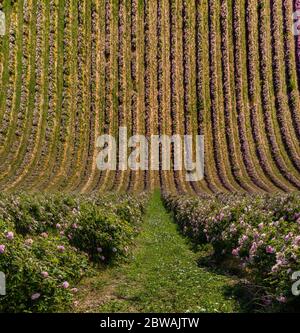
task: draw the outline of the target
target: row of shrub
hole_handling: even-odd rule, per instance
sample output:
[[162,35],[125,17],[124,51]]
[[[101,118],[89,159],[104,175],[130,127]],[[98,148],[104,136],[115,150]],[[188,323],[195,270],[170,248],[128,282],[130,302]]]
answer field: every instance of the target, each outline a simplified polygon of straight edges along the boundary
[[64,195],[60,194],[46,195],[34,195],[24,194],[10,195],[0,194],[0,271],[6,275],[6,296],[0,296],[0,312],[42,312],[65,311],[72,303],[72,295],[77,292],[76,286],[80,279],[91,272],[95,265],[107,265],[126,257],[133,240],[140,228],[146,198],[145,194],[135,197],[124,195],[115,195],[87,197],[78,195]]
[[243,275],[251,286],[255,288],[258,303],[268,308],[289,304],[293,306],[300,301],[291,293],[293,282],[293,274],[300,270],[300,194],[284,195],[275,196],[221,195],[214,197],[200,198],[194,197],[165,195],[164,200],[168,209],[174,212],[174,216],[183,233],[192,239],[196,244],[211,244],[214,251],[213,255],[216,262],[225,262],[230,260],[239,265],[238,269]]

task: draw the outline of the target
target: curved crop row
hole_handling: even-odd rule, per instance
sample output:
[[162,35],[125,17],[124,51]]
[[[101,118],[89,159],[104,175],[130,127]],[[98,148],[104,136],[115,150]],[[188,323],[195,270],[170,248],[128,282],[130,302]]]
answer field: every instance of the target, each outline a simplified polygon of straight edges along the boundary
[[246,17],[247,15],[247,35],[248,73],[248,92],[250,103],[250,118],[253,137],[254,139],[257,156],[259,163],[267,178],[278,188],[282,190],[287,192],[289,188],[281,182],[278,178],[274,176],[274,173],[271,167],[263,145],[261,130],[259,122],[259,105],[257,102],[259,98],[256,82],[257,73],[256,72],[256,60],[255,39],[255,27],[253,23],[254,11],[256,7],[256,2],[251,0],[247,0]]
[[[17,45],[16,36],[16,31],[17,23],[16,16],[11,13],[9,14],[6,20],[6,24],[8,32],[7,43],[5,46],[7,47],[7,55],[6,59],[2,59],[7,61],[3,63],[3,72],[1,90],[1,97],[0,120],[1,124],[0,133],[0,142],[2,151],[8,148],[4,144],[7,133],[9,129],[10,119],[10,110],[13,106],[14,92],[15,94],[14,87],[16,72],[15,65],[16,67],[16,49]],[[13,7],[17,5],[17,1],[11,3],[11,11],[13,11]],[[5,48],[2,50],[5,51]],[[5,64],[6,68],[4,68]]]
[[[2,179],[2,185],[3,187],[3,182],[10,181],[11,174],[15,174],[19,172],[19,167],[23,160],[25,154],[30,151],[34,138],[31,134],[34,121],[34,115],[38,117],[37,110],[34,110],[34,102],[36,78],[35,74],[35,61],[37,56],[36,41],[37,7],[37,1],[28,1],[23,8],[24,28],[23,32],[24,38],[27,44],[22,55],[25,59],[21,62],[24,66],[22,74],[22,80],[19,78],[15,85],[15,95],[14,102],[16,103],[15,107],[18,108],[20,102],[21,113],[16,118],[16,112],[12,112],[11,121],[6,138],[6,147],[10,147],[6,155],[4,153],[5,161],[1,164],[6,170],[0,174],[6,179]],[[28,145],[23,145],[25,141]],[[10,165],[12,159],[14,163]],[[33,45],[30,49],[29,45]],[[25,86],[24,82],[28,83]]]
[[[197,135],[205,135],[205,96],[204,67],[203,58],[204,52],[203,48],[204,40],[203,31],[204,19],[204,15],[202,9],[202,0],[196,0],[195,7],[196,14],[195,15],[195,46],[196,78],[196,82],[195,86],[196,90],[196,101],[197,123]],[[212,182],[210,171],[205,168],[205,177],[207,184],[208,188],[213,192],[217,192],[217,188]],[[206,166],[207,164],[207,158],[206,160]]]
[[[105,88],[104,87],[105,92],[104,97],[104,108],[103,131],[104,134],[110,134],[111,124],[111,117],[112,119],[111,112],[112,103],[111,96],[112,87],[111,78],[111,32],[112,10],[111,5],[109,0],[105,0],[105,40],[104,45],[105,43],[104,49],[105,61],[104,66]],[[105,180],[108,173],[101,171],[100,183],[105,184]]]
[[89,75],[91,79],[89,86],[90,102],[89,111],[90,109],[89,130],[88,163],[87,161],[85,168],[85,175],[86,181],[82,180],[82,191],[84,192],[88,191],[95,186],[95,182],[98,183],[97,175],[101,176],[96,164],[96,140],[100,130],[101,132],[100,121],[100,116],[99,112],[100,108],[100,94],[99,87],[100,83],[99,62],[100,57],[98,53],[100,53],[99,46],[101,43],[99,30],[100,20],[100,12],[102,4],[98,4],[97,1],[92,1],[91,6],[91,26],[90,55],[91,59]]
[[[298,140],[300,140],[300,125],[299,102],[299,92],[297,88],[297,71],[300,67],[296,67],[299,66],[300,53],[295,55],[294,50],[295,46],[293,37],[290,33],[290,27],[292,22],[291,18],[293,9],[291,2],[284,0],[282,8],[283,14],[283,28],[284,44],[284,48],[286,67],[286,73],[287,77],[286,81],[289,98],[290,109],[294,127]],[[296,43],[296,48],[299,42],[298,36]],[[297,10],[297,7],[294,9]],[[299,8],[300,10],[300,3]]]
[[43,134],[43,143],[42,148],[38,162],[35,168],[31,170],[31,173],[28,186],[34,188],[35,188],[46,172],[51,154],[51,149],[53,149],[55,132],[57,126],[56,119],[57,89],[57,56],[56,58],[57,50],[57,34],[56,34],[58,23],[57,5],[55,0],[50,0],[47,14],[49,18],[49,27],[48,25],[49,33],[49,54],[47,57],[48,63],[46,75],[48,79],[45,85],[45,102],[46,108],[42,111],[46,113],[46,119],[45,130]]
[[[33,112],[29,126],[30,131],[26,146],[26,150],[20,157],[19,155],[18,163],[14,163],[14,168],[18,170],[8,179],[9,181],[8,188],[14,187],[24,176],[32,166],[36,157],[37,146],[41,144],[40,139],[41,123],[44,115],[40,112],[43,104],[44,66],[44,40],[45,36],[44,31],[44,20],[45,4],[38,2],[36,10],[37,11],[36,18],[36,37],[35,48],[36,46],[34,64],[34,73],[35,87],[33,101]],[[22,141],[20,145],[25,145]],[[23,134],[23,136],[23,142],[25,139]]]
[[[245,166],[248,174],[251,179],[255,185],[259,188],[263,189],[264,191],[268,191],[265,185],[261,181],[258,177],[254,166],[252,160],[246,132],[246,128],[245,105],[243,101],[243,80],[242,75],[241,52],[241,28],[240,5],[240,0],[233,0],[233,31],[234,49],[234,53],[235,73],[234,71],[235,83],[236,106],[238,127],[239,139],[243,160]],[[254,191],[252,188],[250,191]],[[249,188],[247,191],[249,192]]]
[[[131,111],[131,120],[132,130],[131,134],[133,136],[138,134],[138,116],[137,112],[138,108],[137,103],[138,105],[138,99],[137,84],[138,86],[137,77],[137,17],[138,5],[137,0],[131,0],[131,25],[130,32],[131,50],[130,71],[132,88],[130,105]],[[131,169],[129,176],[129,181],[127,189],[128,191],[132,191],[134,188],[136,180],[136,173]]]
[[[191,77],[190,51],[190,33],[189,24],[190,22],[188,1],[183,0],[182,5],[182,42],[183,64],[183,100],[184,122],[184,135],[192,135],[192,119],[190,99]],[[199,189],[196,182],[190,182],[191,189],[197,194],[199,193]]]
[[267,45],[266,41],[267,39],[266,34],[265,15],[265,8],[263,0],[259,0],[259,35],[260,64],[261,71],[262,89],[262,104],[264,112],[264,123],[266,134],[267,134],[273,158],[280,171],[292,184],[298,188],[300,188],[300,184],[299,180],[287,171],[284,161],[281,157],[281,153],[276,141],[276,137],[273,125],[271,114],[270,93],[268,84],[269,80],[267,69],[268,64]]
[[[296,41],[296,56],[297,64],[298,78],[300,78],[300,36],[297,36],[295,37]],[[294,3],[294,7],[295,11],[299,11],[300,9],[300,4],[299,0],[295,0]],[[285,6],[288,6],[288,2],[286,0],[285,2]],[[299,29],[298,26],[297,29]],[[298,15],[297,18],[298,20]]]
[[[176,11],[177,7],[175,2],[169,0],[170,24],[170,103],[171,121],[172,135],[177,134],[179,130],[178,117],[178,98],[177,83],[176,85],[177,79],[177,63],[176,59],[177,49],[176,30],[177,28]],[[176,188],[179,193],[183,191],[181,184],[180,175],[179,171],[173,170],[174,179],[174,183]],[[171,150],[172,158],[172,165],[174,165],[174,147],[173,145]]]
[[[96,192],[100,190],[133,191],[143,188],[152,189],[160,184],[161,188],[198,194],[206,192],[263,192],[288,191],[300,188],[300,146],[299,81],[297,83],[298,35],[295,40],[291,30],[293,10],[298,10],[299,1],[233,0],[214,1],[210,0],[161,0],[157,1],[119,0],[29,0],[15,1],[3,0],[0,5],[6,16],[6,35],[0,37],[0,186],[1,190],[43,190],[73,192]],[[129,136],[140,134],[149,138],[153,134],[205,135],[205,165],[204,180],[197,182],[186,182],[185,171],[174,170],[175,158],[174,143],[171,150],[171,170],[162,170],[162,149],[160,148],[160,171],[119,170],[119,156],[117,156],[117,170],[98,171],[97,166],[97,137],[102,134],[114,135],[118,147],[118,129],[122,126],[127,126]]]
[[[149,4],[150,6],[149,0],[145,0],[144,3],[144,102],[145,130],[145,134],[146,138],[149,138],[151,134],[150,132],[151,112],[150,92],[151,86],[150,79],[151,81],[150,74],[151,76],[150,69],[150,31],[149,29],[150,21]],[[149,189],[150,177],[148,170],[144,172],[144,183],[145,189]]]
[[[228,8],[227,1],[222,1],[221,6],[220,20],[221,38],[222,63],[223,73],[223,83],[224,105],[225,129],[228,151],[229,158],[232,172],[236,181],[244,190],[249,191],[253,190],[249,186],[244,180],[239,167],[239,163],[237,157],[237,153],[235,148],[233,132],[232,125],[232,95],[230,83],[229,55],[228,27]],[[235,38],[236,39],[240,38],[237,35],[238,31],[238,27],[234,27],[235,33],[236,33]],[[245,165],[252,170],[251,159],[249,163]],[[246,149],[245,152],[245,160],[249,162],[246,155]],[[235,63],[238,64],[238,60],[236,58]]]
[[235,190],[230,183],[229,185],[222,161],[222,157],[220,144],[219,131],[218,132],[219,122],[218,112],[219,108],[218,105],[218,101],[217,84],[218,86],[216,51],[216,5],[214,1],[209,1],[209,38],[210,48],[209,52],[210,56],[210,84],[211,106],[211,119],[212,125],[213,147],[215,161],[217,169],[218,176],[222,184],[226,190],[230,191],[230,192]]
[[[119,133],[119,128],[124,127],[125,123],[125,117],[124,110],[126,106],[125,103],[125,89],[124,84],[125,80],[124,73],[124,51],[125,53],[124,46],[125,38],[124,34],[125,24],[124,19],[125,21],[125,7],[124,0],[119,0],[118,11],[118,70],[118,120],[117,122],[118,126],[117,133]],[[119,150],[118,148],[116,157],[117,159],[117,169],[113,186],[113,189],[117,189],[120,184],[121,179],[120,160]]]
[[275,95],[277,117],[282,138],[287,151],[290,158],[295,166],[299,172],[300,160],[295,149],[294,143],[291,137],[290,128],[293,128],[291,123],[288,121],[287,112],[288,107],[287,96],[283,93],[282,80],[282,64],[284,61],[281,56],[280,39],[281,34],[279,29],[278,10],[278,2],[274,1],[271,1],[271,17],[272,35],[273,67],[273,80]]

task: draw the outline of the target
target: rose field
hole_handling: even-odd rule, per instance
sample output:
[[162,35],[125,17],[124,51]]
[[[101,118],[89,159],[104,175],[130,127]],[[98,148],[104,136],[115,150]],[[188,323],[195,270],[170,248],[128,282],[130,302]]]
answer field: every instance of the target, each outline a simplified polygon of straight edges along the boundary
[[[1,23],[5,30],[0,36],[0,313],[55,313],[62,312],[123,313],[300,312],[300,0],[0,0]],[[178,168],[175,142],[169,141],[170,168],[165,168],[164,153],[167,149],[160,141],[158,168],[141,168],[143,160],[152,161],[152,141],[144,155],[136,142],[125,147],[137,167],[124,167],[122,135],[119,128],[126,128],[128,138],[149,140],[153,136],[204,138],[203,178],[195,181],[186,176],[193,173],[185,159],[183,169]],[[115,138],[116,159],[114,168],[99,169],[99,154],[102,148],[108,150],[109,144],[99,145],[101,136]],[[190,149],[194,160],[199,156],[198,146]],[[187,149],[188,144],[185,140],[180,148]]]

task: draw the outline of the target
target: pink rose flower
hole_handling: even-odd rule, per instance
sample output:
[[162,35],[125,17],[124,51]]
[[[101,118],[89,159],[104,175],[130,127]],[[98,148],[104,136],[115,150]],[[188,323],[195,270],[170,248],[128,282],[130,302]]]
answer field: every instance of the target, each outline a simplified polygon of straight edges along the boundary
[[44,278],[48,278],[49,277],[49,273],[45,271],[41,272],[41,274]]
[[0,245],[0,254],[3,254],[5,251],[5,247],[6,249],[5,245]]
[[69,288],[69,284],[66,280],[65,282],[63,282],[62,286],[64,289],[68,289]]
[[296,220],[300,219],[300,213],[296,213],[294,216],[294,220],[298,221]]
[[264,228],[264,224],[262,223],[261,222],[258,226],[259,230],[262,230]]
[[300,236],[297,236],[294,241],[294,245],[300,245]]
[[287,298],[283,296],[281,296],[276,299],[281,303],[286,303],[287,302]]
[[36,293],[32,295],[31,298],[33,301],[38,300],[41,296],[41,294],[40,293]]
[[31,239],[26,239],[25,242],[26,245],[31,246],[33,244],[33,240]]
[[291,237],[290,238],[290,234],[286,235],[284,239],[285,239],[285,242],[288,242],[289,241]]
[[257,248],[257,243],[255,242],[254,241],[251,247],[250,252],[249,252],[251,256],[254,256],[256,254],[257,250],[258,246]]
[[271,246],[267,246],[266,249],[266,253],[270,254],[274,254],[275,253],[275,249]]
[[65,251],[65,247],[63,246],[58,246],[57,248],[59,252],[64,252]]
[[13,240],[14,238],[14,233],[12,232],[7,232],[6,234],[6,238],[9,240]]

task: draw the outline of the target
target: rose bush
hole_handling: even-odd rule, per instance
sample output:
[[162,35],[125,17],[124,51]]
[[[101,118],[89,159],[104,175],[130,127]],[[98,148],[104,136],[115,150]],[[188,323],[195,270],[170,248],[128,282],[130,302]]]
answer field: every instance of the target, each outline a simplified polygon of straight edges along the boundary
[[179,197],[170,195],[166,195],[164,199],[167,207],[174,212],[175,218],[185,235],[189,236],[197,244],[209,243],[213,246],[215,258],[220,261],[232,256],[240,263],[240,268],[244,271],[250,282],[260,289],[260,300],[266,305],[280,303],[297,302],[291,291],[292,281],[291,277],[293,272],[300,270],[300,197],[297,193],[292,195],[264,196],[232,195],[220,195],[213,198]]
[[104,197],[65,196],[60,194],[46,195],[34,195],[22,194],[6,195],[2,194],[0,198],[0,270],[6,274],[7,295],[0,298],[0,312],[47,312],[62,311],[68,308],[72,302],[72,296],[80,279],[91,272],[93,267],[91,260],[102,265],[113,262],[117,259],[125,257],[141,223],[146,196],[142,195],[137,198],[125,195],[108,195]]

